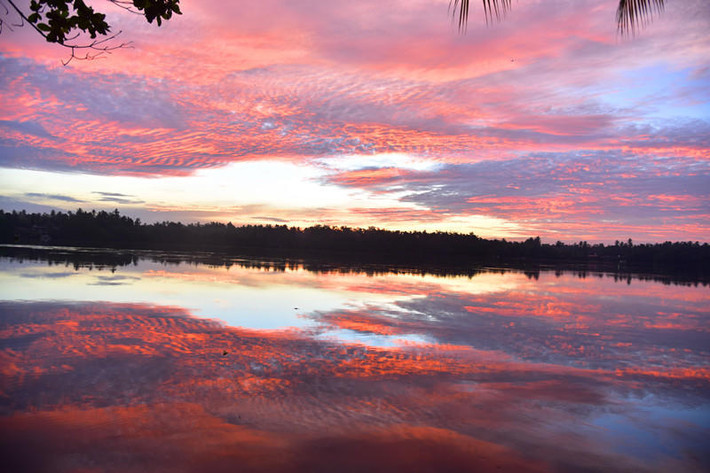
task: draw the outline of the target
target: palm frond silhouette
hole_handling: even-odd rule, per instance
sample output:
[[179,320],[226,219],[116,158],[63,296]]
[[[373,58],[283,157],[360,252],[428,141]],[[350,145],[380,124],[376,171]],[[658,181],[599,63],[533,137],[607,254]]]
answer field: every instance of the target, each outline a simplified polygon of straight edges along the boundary
[[[641,27],[649,22],[655,14],[661,13],[664,8],[664,0],[619,0],[616,16],[617,28],[621,35],[633,34]],[[511,0],[482,0],[486,22],[500,21],[511,7]],[[451,0],[451,6],[460,31],[465,31],[469,15],[469,0]]]

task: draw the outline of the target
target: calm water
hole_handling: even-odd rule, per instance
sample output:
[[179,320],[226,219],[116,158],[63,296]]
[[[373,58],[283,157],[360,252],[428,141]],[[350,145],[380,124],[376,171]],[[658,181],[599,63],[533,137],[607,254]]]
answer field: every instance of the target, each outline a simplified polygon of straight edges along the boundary
[[365,272],[319,265],[315,272],[300,265],[237,259],[225,265],[186,262],[167,254],[122,255],[64,251],[35,251],[32,259],[6,256],[0,257],[0,442],[5,471],[60,472],[331,472],[369,471],[464,472],[468,471],[539,472],[698,472],[710,470],[710,289],[707,285],[679,284],[599,273],[524,272],[492,270],[445,276],[370,268]]

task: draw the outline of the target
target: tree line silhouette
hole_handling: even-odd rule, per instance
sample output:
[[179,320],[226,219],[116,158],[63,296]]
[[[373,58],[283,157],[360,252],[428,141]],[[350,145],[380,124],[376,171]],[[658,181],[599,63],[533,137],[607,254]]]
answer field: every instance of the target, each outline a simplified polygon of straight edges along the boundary
[[472,233],[409,231],[392,231],[372,227],[368,229],[319,225],[303,228],[280,225],[252,225],[236,226],[217,222],[186,224],[169,221],[147,224],[114,211],[84,211],[80,209],[75,212],[28,213],[24,211],[0,212],[0,244],[48,245],[180,251],[236,252],[257,254],[264,251],[286,255],[319,255],[361,261],[406,264],[437,264],[450,265],[473,264],[593,264],[621,270],[647,270],[665,272],[681,272],[703,278],[710,273],[710,244],[695,242],[669,242],[653,244],[634,244],[631,239],[611,245],[593,244],[583,241],[572,244],[557,242],[553,244],[542,243],[539,237],[518,241],[481,238]]
[[[242,252],[237,256],[227,253],[194,251],[190,252],[179,252],[151,250],[85,248],[50,246],[0,245],[0,256],[18,262],[44,262],[49,266],[61,266],[67,268],[115,272],[121,268],[138,264],[144,261],[170,266],[188,265],[193,266],[204,265],[213,268],[229,268],[234,267],[272,272],[280,272],[301,270],[321,274],[341,274],[375,276],[398,274],[445,277],[464,277],[473,278],[481,274],[505,274],[510,272],[523,273],[527,278],[537,280],[543,271],[553,271],[549,266],[533,262],[520,261],[491,267],[479,264],[399,264],[365,261],[360,258],[346,258],[329,255],[323,258],[316,255],[298,256],[268,255],[262,250],[256,255]],[[568,264],[556,263],[553,268],[556,277],[570,274],[580,279],[610,277],[615,281],[630,284],[634,280],[658,282],[667,285],[690,286],[710,286],[710,277],[699,278],[691,274],[679,272],[654,273],[636,272],[624,267],[591,267],[585,264]]]

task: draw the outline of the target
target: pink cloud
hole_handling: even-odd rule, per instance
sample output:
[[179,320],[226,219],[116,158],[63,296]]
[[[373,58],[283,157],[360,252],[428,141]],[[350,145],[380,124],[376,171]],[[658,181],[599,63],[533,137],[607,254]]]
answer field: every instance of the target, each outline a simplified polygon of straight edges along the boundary
[[[284,2],[268,1],[255,3],[184,2],[183,14],[159,29],[120,11],[112,12],[112,21],[135,41],[135,49],[119,51],[106,60],[73,63],[68,69],[57,66],[63,51],[45,44],[25,29],[3,35],[1,66],[5,80],[0,98],[0,162],[1,166],[125,175],[189,175],[196,170],[256,159],[288,159],[308,165],[314,157],[400,152],[445,164],[518,163],[520,157],[546,153],[561,162],[547,168],[540,182],[577,187],[562,192],[526,192],[502,164],[485,175],[501,189],[498,204],[464,205],[473,195],[456,192],[457,205],[430,208],[464,216],[474,211],[524,222],[534,231],[546,214],[551,214],[560,235],[581,231],[577,223],[558,221],[576,213],[592,230],[608,212],[604,203],[656,211],[653,224],[604,222],[624,229],[664,226],[660,233],[673,234],[668,214],[696,212],[698,230],[707,229],[707,208],[700,194],[672,205],[646,197],[652,191],[623,187],[599,191],[608,182],[568,162],[565,157],[599,152],[643,162],[665,157],[685,164],[674,168],[675,176],[694,184],[707,175],[709,125],[703,115],[710,97],[700,84],[706,75],[707,21],[699,13],[702,1],[677,3],[633,41],[616,38],[613,14],[616,2],[517,3],[504,22],[485,28],[480,11],[473,11],[467,35],[459,35],[451,25],[444,5],[436,2]],[[448,188],[451,181],[462,187],[467,176],[452,176],[451,172],[415,176],[393,168],[388,170],[357,169],[333,177],[330,183],[388,193],[395,182]],[[612,176],[645,176],[624,165],[605,168]],[[658,190],[651,195],[676,195],[676,188]]]

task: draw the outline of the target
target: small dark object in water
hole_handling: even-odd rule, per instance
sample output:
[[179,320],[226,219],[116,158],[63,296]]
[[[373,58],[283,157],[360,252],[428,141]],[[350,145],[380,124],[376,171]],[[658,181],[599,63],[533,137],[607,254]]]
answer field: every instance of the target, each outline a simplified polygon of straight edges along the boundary
[[226,350],[223,350],[222,356],[226,356],[228,353]]

